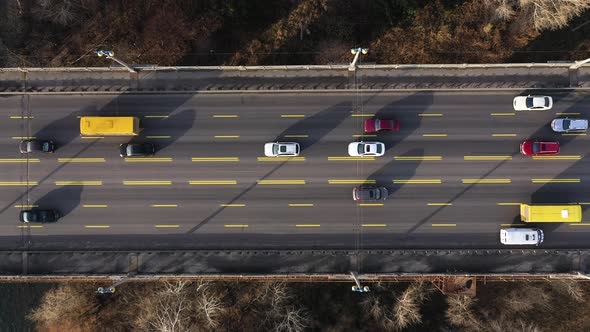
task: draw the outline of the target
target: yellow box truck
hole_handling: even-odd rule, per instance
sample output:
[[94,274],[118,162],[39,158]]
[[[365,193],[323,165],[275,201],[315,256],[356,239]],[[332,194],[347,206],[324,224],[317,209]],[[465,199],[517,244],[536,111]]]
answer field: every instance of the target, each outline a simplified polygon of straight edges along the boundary
[[137,117],[126,117],[88,116],[80,117],[80,132],[82,136],[93,136],[97,135],[106,136],[134,136],[139,135],[140,130],[139,126],[141,120]]
[[582,212],[581,205],[574,204],[568,205],[536,205],[520,204],[520,217],[523,222],[559,222],[578,223],[582,221]]

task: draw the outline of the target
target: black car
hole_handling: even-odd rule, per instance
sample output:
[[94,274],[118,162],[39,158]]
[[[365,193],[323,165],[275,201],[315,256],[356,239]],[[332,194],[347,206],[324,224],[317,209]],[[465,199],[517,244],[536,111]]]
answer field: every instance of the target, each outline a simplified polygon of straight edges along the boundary
[[148,143],[129,143],[125,144],[120,144],[120,157],[137,157],[154,155],[156,150],[154,144]]
[[61,217],[58,211],[51,209],[46,210],[40,209],[33,209],[31,210],[22,210],[19,215],[20,221],[25,223],[32,222],[44,223],[51,222],[55,222]]
[[20,154],[21,153],[25,154],[34,152],[53,153],[55,150],[55,145],[52,141],[44,140],[22,140],[19,145]]
[[388,191],[385,187],[367,186],[360,186],[353,189],[353,199],[356,201],[375,201],[388,199],[387,198],[389,194]]

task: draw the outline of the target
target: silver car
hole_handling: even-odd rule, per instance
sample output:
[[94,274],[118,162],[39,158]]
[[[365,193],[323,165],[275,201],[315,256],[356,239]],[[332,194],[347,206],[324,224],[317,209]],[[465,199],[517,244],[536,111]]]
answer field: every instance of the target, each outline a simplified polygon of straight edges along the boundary
[[588,119],[572,119],[565,117],[567,118],[558,118],[554,119],[551,123],[551,127],[553,131],[558,132],[585,132],[588,128]]

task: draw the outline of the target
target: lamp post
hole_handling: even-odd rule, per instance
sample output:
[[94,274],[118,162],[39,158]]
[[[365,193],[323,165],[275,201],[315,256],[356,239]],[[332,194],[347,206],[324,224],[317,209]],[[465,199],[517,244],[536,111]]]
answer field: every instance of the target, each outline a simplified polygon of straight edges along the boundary
[[134,69],[121,60],[115,57],[114,56],[114,52],[109,50],[97,50],[96,53],[98,57],[103,57],[104,55],[107,59],[111,59],[124,67],[131,73],[138,73]]
[[368,53],[369,49],[367,48],[354,48],[350,50],[351,52],[351,54],[355,55],[355,56],[349,67],[349,71],[355,71],[356,69],[356,64],[358,60],[361,53],[364,55],[365,55]]

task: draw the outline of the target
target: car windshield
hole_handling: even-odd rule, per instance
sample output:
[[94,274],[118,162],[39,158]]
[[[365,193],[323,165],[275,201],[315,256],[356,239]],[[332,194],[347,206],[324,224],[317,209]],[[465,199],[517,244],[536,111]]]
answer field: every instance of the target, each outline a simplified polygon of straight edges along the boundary
[[272,149],[273,154],[275,155],[279,154],[279,145],[277,144],[273,144]]
[[365,150],[365,144],[359,144],[357,148],[358,155],[359,154],[363,154],[365,153],[364,148]]
[[379,199],[381,198],[381,194],[380,190],[376,189],[375,189],[371,191],[373,192],[371,193],[375,193],[371,196],[375,196],[373,197],[378,200]]
[[533,142],[532,149],[533,153],[539,153],[540,151],[540,143],[536,142],[534,144]]
[[571,122],[570,120],[563,120],[563,129],[567,130],[568,129],[570,128]]
[[377,145],[376,153],[378,154],[382,153],[382,147],[381,145]]
[[45,152],[48,152],[50,149],[49,143],[48,142],[44,142],[42,146],[42,150]]
[[379,120],[375,120],[375,130],[380,130],[381,128],[381,121]]

